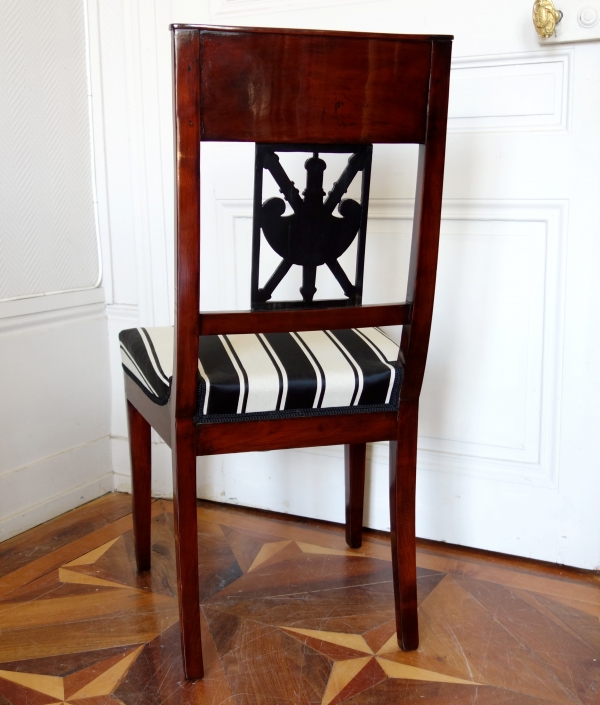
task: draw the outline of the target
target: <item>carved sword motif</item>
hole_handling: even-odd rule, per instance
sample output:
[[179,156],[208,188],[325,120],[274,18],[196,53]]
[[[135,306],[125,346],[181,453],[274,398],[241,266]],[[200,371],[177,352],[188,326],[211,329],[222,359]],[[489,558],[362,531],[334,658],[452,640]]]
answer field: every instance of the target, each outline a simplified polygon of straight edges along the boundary
[[[342,199],[357,173],[365,168],[370,152],[365,148],[350,156],[346,167],[324,201],[323,173],[327,165],[316,150],[305,163],[307,173],[305,189],[301,195],[284,170],[274,149],[267,149],[263,159],[263,167],[270,172],[293,211],[291,215],[284,216],[286,207],[283,198],[270,198],[260,207],[260,226],[269,245],[282,257],[282,261],[263,288],[258,290],[258,302],[267,302],[276,288],[293,264],[303,266],[303,282],[300,291],[304,302],[311,302],[316,292],[315,281],[317,267],[326,263],[348,298],[355,294],[355,287],[350,281],[337,260],[354,241],[360,228],[362,211],[361,204],[351,199]],[[337,205],[339,217],[332,215]]]

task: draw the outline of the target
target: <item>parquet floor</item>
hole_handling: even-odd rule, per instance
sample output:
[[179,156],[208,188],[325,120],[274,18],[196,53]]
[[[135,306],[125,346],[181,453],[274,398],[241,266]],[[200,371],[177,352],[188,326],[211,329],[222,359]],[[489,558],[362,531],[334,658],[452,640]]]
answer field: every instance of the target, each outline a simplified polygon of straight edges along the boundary
[[422,542],[418,552],[421,646],[417,652],[403,653],[396,646],[388,537],[368,531],[361,549],[347,550],[341,527],[205,503],[198,503],[201,594],[206,678],[193,684],[183,679],[180,654],[173,549],[171,503],[156,500],[153,505],[153,571],[137,576],[134,566],[130,497],[113,493],[0,545],[0,705],[50,705],[58,702],[79,705],[151,704],[254,705],[314,704],[390,705],[395,703],[509,705],[600,704],[600,583],[598,576]]

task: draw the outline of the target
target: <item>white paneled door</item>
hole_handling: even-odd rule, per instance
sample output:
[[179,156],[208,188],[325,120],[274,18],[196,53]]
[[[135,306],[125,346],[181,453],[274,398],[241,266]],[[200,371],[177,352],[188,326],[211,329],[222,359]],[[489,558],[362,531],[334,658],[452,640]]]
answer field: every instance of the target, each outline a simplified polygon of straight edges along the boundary
[[[139,197],[149,213],[159,209],[164,227],[155,220],[144,235],[157,291],[168,291],[173,281],[158,266],[172,242],[171,142],[168,21],[281,26],[408,33],[455,34],[439,275],[431,343],[421,407],[417,532],[422,537],[588,568],[600,566],[600,374],[597,362],[600,358],[600,136],[600,48],[597,42],[540,46],[532,24],[529,0],[506,0],[500,12],[472,0],[369,1],[213,0],[208,4],[190,0],[131,0],[132,15],[146,16],[135,39],[141,90],[138,108],[144,125],[145,166],[160,164],[162,178],[139,175]],[[200,460],[199,496],[340,521],[343,517],[343,480],[341,448],[325,448]],[[203,145],[203,309],[246,308],[249,302],[249,288],[253,145]],[[365,298],[369,302],[404,299],[417,151],[411,146],[375,146],[366,260]],[[388,529],[386,446],[376,443],[370,451],[365,525]],[[324,276],[317,283],[323,295],[335,294],[335,284]],[[288,162],[299,184],[303,178],[302,157]],[[333,181],[340,165],[332,158],[324,179]],[[154,300],[155,320],[164,315],[165,301]],[[287,294],[296,290],[300,282],[292,279]]]

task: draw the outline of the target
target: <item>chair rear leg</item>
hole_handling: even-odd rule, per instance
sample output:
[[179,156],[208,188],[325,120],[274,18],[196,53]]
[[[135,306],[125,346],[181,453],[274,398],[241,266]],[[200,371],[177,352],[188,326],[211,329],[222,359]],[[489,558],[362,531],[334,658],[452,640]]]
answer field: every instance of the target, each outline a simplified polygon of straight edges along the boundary
[[174,517],[176,548],[176,556],[181,640],[184,670],[188,679],[202,678],[204,674],[201,641],[198,565],[197,513],[196,498],[196,443],[195,438],[196,428],[191,419],[181,419],[174,422],[172,454],[173,464],[174,499]]
[[364,505],[365,466],[366,444],[348,444],[344,445],[346,513],[346,543],[352,548],[359,548],[362,543],[363,511]]
[[415,508],[418,412],[418,402],[400,402],[397,439],[390,442],[390,504],[392,557],[396,620],[398,643],[404,651],[417,650],[419,642],[417,609]]
[[130,453],[132,473],[133,519],[136,560],[138,571],[146,571],[150,569],[151,541],[151,426],[135,407],[127,400]]

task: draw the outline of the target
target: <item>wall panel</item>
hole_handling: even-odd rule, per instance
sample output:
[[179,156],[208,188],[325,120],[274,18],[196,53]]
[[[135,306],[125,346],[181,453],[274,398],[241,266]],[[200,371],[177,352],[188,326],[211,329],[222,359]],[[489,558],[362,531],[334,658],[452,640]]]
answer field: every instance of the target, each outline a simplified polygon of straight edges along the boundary
[[497,56],[455,58],[452,64],[451,90],[448,131],[482,132],[513,130],[566,130],[568,126],[572,52],[568,49],[541,55],[537,53],[512,54]]
[[8,0],[3,3],[0,27],[0,189],[2,196],[0,215],[0,300],[53,292],[98,286],[100,277],[92,178],[88,100],[86,32],[83,2],[60,0],[50,3],[39,3],[32,0]]
[[[99,66],[98,15],[95,0],[59,0],[47,3],[9,0],[3,3],[0,29],[0,318],[0,389],[3,401],[0,417],[0,541],[113,489],[109,418],[110,386],[104,289],[100,287],[101,271],[98,253],[98,226],[103,228],[103,242],[109,244],[101,81]],[[94,57],[94,66],[89,71],[88,52]]]

